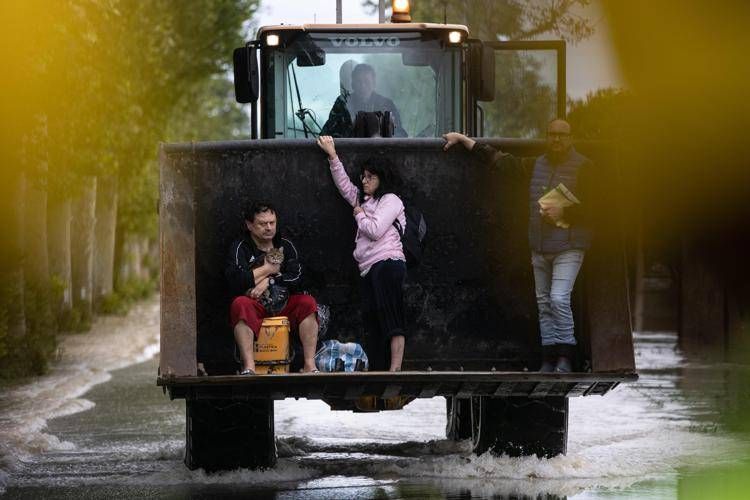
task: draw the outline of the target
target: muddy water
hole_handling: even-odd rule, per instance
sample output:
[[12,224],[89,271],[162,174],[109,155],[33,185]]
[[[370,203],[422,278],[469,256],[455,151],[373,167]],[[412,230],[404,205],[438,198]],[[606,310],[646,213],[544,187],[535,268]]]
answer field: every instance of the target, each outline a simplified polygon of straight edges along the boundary
[[674,334],[653,333],[637,335],[637,362],[642,380],[601,397],[571,399],[568,455],[550,459],[474,456],[468,444],[444,440],[445,402],[442,398],[416,401],[399,412],[360,414],[330,411],[321,401],[282,401],[276,403],[276,428],[280,457],[278,467],[269,471],[237,471],[212,475],[187,470],[182,463],[184,436],[184,401],[170,401],[155,385],[158,330],[158,302],[154,300],[141,305],[127,317],[101,320],[91,334],[64,338],[59,363],[49,376],[4,390],[0,399],[0,486],[6,497],[85,498],[149,496],[166,498],[230,496],[289,499],[362,498],[494,498],[548,495],[575,498],[677,498],[683,481],[709,467],[746,462],[750,454],[750,443],[723,427],[720,410],[733,395],[728,382],[742,370],[739,366],[690,364],[678,353]]

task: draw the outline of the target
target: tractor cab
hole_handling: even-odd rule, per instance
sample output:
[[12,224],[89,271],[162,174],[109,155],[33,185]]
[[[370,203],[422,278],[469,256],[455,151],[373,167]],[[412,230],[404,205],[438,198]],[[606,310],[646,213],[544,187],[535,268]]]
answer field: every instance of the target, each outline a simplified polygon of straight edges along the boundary
[[550,117],[565,117],[565,45],[562,41],[485,42],[470,38],[468,30],[464,25],[418,23],[390,23],[353,25],[279,25],[260,28],[257,39],[234,51],[234,63],[236,99],[242,103],[251,103],[251,138],[311,138],[322,134],[340,137],[363,137],[355,131],[359,111],[389,113],[394,121],[393,133],[378,135],[406,138],[436,138],[449,131],[460,131],[473,136],[541,138]]

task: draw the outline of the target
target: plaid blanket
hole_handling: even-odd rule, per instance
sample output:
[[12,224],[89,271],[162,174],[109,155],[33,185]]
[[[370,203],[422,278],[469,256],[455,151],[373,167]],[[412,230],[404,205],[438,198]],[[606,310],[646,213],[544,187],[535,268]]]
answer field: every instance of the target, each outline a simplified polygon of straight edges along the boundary
[[355,367],[358,360],[362,360],[364,365],[364,370],[367,370],[368,360],[366,353],[360,344],[352,342],[346,343],[342,343],[336,340],[326,340],[316,354],[315,359],[316,367],[322,372],[332,372],[336,371],[336,363],[339,359],[343,361],[344,371],[350,372],[355,371]]

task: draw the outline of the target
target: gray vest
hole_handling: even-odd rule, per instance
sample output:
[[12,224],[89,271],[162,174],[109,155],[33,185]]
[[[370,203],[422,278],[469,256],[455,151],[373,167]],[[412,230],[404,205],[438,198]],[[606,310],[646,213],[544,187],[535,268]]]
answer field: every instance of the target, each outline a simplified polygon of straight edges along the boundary
[[566,159],[558,164],[552,164],[545,154],[536,159],[530,183],[529,198],[529,244],[533,251],[544,253],[556,253],[573,249],[588,250],[591,240],[591,229],[574,223],[568,229],[560,228],[543,220],[539,212],[539,205],[537,201],[544,193],[562,183],[574,193],[578,195],[578,176],[580,167],[590,161],[571,147]]

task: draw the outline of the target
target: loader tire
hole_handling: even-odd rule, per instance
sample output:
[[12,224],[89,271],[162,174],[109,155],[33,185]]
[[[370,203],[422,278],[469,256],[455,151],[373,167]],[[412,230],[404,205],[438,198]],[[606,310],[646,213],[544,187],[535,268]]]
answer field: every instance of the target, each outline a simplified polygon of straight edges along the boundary
[[270,399],[261,399],[245,401],[221,400],[195,400],[187,399],[186,404],[186,436],[185,465],[191,469],[203,468],[206,472],[212,472],[242,468],[255,469],[272,467],[276,464],[277,454],[274,429],[274,402]]
[[446,413],[447,417],[446,430],[446,438],[456,441],[470,439],[472,436],[471,399],[465,398],[461,399],[454,397],[446,397]]
[[495,398],[483,396],[471,397],[472,442],[474,452],[478,455],[488,451],[496,455],[504,454],[513,457],[535,455],[539,457],[550,457],[567,453],[568,399],[563,397],[534,398],[522,397]]

